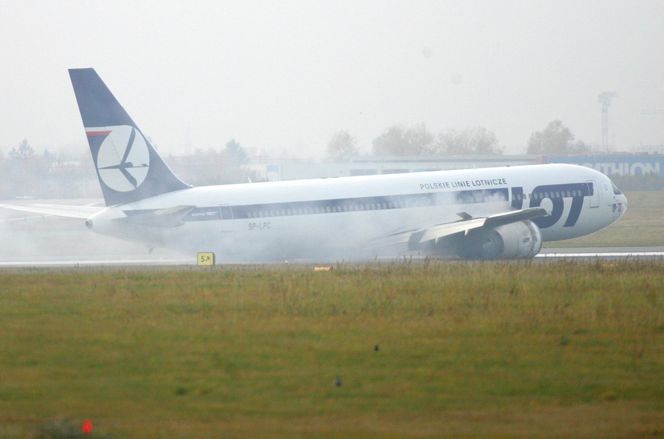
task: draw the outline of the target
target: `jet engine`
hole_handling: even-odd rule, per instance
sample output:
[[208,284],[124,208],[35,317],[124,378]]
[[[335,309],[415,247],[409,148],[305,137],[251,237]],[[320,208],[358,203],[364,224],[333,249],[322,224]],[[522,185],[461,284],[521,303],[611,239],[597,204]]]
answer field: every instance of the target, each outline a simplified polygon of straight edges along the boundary
[[542,246],[542,239],[540,229],[530,219],[499,226],[492,229],[473,231],[457,240],[456,245],[457,255],[462,258],[473,259],[525,259],[534,257],[540,250]]

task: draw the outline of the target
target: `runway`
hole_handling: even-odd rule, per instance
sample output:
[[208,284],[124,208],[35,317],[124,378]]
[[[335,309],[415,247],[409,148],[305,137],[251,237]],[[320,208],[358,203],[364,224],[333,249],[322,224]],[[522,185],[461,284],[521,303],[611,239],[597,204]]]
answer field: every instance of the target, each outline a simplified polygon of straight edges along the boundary
[[196,264],[195,258],[189,259],[93,259],[63,260],[42,260],[28,261],[24,260],[18,261],[0,261],[0,268],[67,268],[90,267],[118,267],[141,266],[192,266]]
[[[110,255],[106,258],[95,258],[77,257],[31,260],[24,258],[13,260],[6,258],[0,261],[0,268],[74,268],[115,267],[132,267],[141,266],[158,267],[179,266],[183,267],[196,265],[196,257],[142,257],[120,258]],[[620,260],[664,260],[664,247],[590,247],[588,248],[553,248],[543,249],[541,253],[536,256],[535,260],[544,261],[583,260],[589,261],[601,259]],[[283,264],[292,265],[300,265],[324,263],[320,261],[284,261]],[[403,257],[392,259],[383,258],[366,262],[371,263],[376,262],[384,263],[404,261]],[[408,260],[426,260],[422,257],[414,257]],[[265,265],[277,265],[281,262],[272,262]],[[247,261],[244,265],[256,265]],[[239,262],[229,265],[243,265]],[[327,261],[327,263],[345,261]]]
[[664,247],[657,246],[651,247],[598,247],[576,248],[545,248],[535,257],[538,259],[613,259],[632,260],[655,259],[664,259]]

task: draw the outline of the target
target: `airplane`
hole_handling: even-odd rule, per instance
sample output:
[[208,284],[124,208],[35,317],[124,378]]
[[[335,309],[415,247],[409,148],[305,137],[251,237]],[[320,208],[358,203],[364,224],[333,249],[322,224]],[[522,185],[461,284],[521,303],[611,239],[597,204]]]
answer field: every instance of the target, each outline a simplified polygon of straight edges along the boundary
[[33,213],[80,218],[91,231],[123,239],[142,242],[150,248],[165,247],[186,252],[213,251],[220,262],[250,262],[296,260],[356,260],[414,255],[469,259],[530,259],[540,251],[543,241],[564,240],[592,233],[610,225],[623,215],[628,205],[626,197],[606,175],[589,168],[566,164],[548,164],[459,170],[191,187],[179,179],[169,168],[148,139],[92,68],[69,69],[71,80],[106,207],[45,205],[35,206],[0,205]]

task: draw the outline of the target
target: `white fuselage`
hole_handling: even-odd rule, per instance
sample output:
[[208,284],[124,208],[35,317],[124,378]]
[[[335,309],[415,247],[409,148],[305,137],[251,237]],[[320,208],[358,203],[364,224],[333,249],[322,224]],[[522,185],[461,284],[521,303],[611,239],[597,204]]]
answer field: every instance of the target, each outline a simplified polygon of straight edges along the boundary
[[[459,220],[461,213],[476,217],[539,206],[545,208],[550,215],[534,220],[541,230],[543,240],[559,240],[572,238],[594,232],[609,225],[620,217],[626,208],[626,198],[615,189],[608,177],[589,168],[562,164],[508,167],[276,182],[198,187],[167,193],[135,202],[107,208],[89,220],[94,231],[125,239],[140,240],[151,246],[164,246],[189,252],[214,251],[220,260],[252,261],[304,258],[315,259],[353,259],[403,255],[409,250],[404,246],[385,246],[382,238],[393,234]],[[178,225],[155,225],[133,224],[122,220],[136,211],[147,212],[187,206],[193,207]]]

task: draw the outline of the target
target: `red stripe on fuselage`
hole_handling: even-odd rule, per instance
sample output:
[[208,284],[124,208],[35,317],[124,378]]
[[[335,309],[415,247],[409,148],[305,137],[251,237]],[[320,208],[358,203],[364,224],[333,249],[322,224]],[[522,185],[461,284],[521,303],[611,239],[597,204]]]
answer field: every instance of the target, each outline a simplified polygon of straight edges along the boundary
[[111,130],[106,130],[108,131],[86,131],[86,134],[88,137],[93,136],[104,136],[109,134],[110,132],[111,134]]

